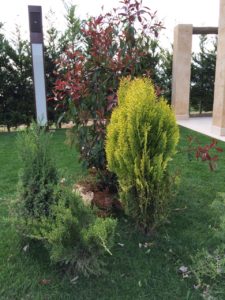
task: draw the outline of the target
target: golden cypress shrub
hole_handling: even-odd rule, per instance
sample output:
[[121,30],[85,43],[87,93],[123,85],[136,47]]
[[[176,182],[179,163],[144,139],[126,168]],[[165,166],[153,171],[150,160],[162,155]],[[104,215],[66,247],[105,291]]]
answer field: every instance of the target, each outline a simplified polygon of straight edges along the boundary
[[174,115],[170,107],[163,98],[157,98],[152,82],[146,78],[137,78],[133,80],[129,78],[125,78],[121,80],[118,92],[118,107],[113,111],[110,122],[107,128],[106,145],[106,154],[109,170],[116,173],[119,183],[122,199],[126,213],[135,219],[141,227],[147,230],[163,219],[167,213],[167,204],[169,199],[170,183],[170,177],[168,173],[168,163],[173,155],[179,138],[179,132]]

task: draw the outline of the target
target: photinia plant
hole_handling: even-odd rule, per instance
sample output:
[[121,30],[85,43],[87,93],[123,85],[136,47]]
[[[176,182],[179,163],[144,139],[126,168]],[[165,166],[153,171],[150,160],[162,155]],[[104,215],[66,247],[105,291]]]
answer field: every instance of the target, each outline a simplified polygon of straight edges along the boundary
[[113,109],[117,104],[117,96],[116,92],[118,88],[120,78],[129,75],[133,78],[135,76],[145,76],[154,78],[154,67],[156,63],[157,57],[152,55],[151,50],[153,41],[155,42],[162,27],[162,23],[157,20],[156,12],[151,11],[151,9],[142,5],[142,0],[121,0],[121,7],[113,9],[111,13],[103,13],[97,17],[92,17],[86,20],[81,23],[81,37],[77,45],[76,49],[70,47],[57,61],[57,78],[54,89],[55,99],[60,107],[63,107],[64,111],[74,121],[74,133],[70,132],[70,137],[76,136],[77,145],[83,161],[85,161],[89,168],[94,167],[98,170],[106,172],[105,145],[106,125],[107,125]]
[[[219,156],[215,154],[215,151],[217,152],[223,152],[223,149],[217,146],[218,141],[216,139],[212,138],[210,144],[206,144],[205,146],[201,146],[199,141],[194,137],[192,136],[188,136],[188,157],[190,161],[192,158],[192,153],[194,152],[197,160],[206,161],[208,161],[209,167],[211,171],[212,171],[216,170],[217,166],[217,163]],[[215,150],[214,152],[213,149]]]

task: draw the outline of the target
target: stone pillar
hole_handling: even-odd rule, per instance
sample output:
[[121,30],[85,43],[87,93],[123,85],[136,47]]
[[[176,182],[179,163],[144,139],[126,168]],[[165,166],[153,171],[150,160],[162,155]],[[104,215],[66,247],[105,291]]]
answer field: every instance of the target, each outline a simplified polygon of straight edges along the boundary
[[172,105],[177,119],[189,119],[189,106],[190,88],[191,66],[192,42],[192,38],[193,26],[190,24],[180,24],[175,27],[174,32],[173,60],[172,83]]
[[213,117],[212,128],[212,133],[220,135],[225,135],[225,0],[220,0],[220,14],[219,18],[218,41],[217,53],[216,70],[215,83],[214,94]]

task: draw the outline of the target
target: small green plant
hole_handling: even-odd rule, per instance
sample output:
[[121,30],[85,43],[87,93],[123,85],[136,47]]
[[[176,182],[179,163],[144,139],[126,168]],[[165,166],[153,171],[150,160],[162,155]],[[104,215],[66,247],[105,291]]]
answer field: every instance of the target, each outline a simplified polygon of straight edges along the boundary
[[176,145],[179,137],[179,132],[175,117],[168,104],[162,98],[158,99],[155,92],[152,82],[146,78],[143,79],[139,78],[133,80],[126,78],[121,81],[118,93],[118,107],[113,111],[110,123],[107,128],[106,149],[106,154],[109,170],[113,172],[117,175],[121,192],[122,199],[126,213],[134,218],[141,227],[147,230],[162,221],[168,213],[167,204],[169,198],[171,187],[171,178],[168,172],[168,163],[175,152]]
[[53,161],[49,143],[50,137],[48,132],[44,129],[33,123],[32,127],[26,131],[21,133],[18,141],[22,163],[22,168],[20,176],[19,191],[18,199],[13,204],[13,221],[20,233],[27,239],[39,241],[43,244],[48,251],[51,262],[63,266],[65,270],[71,273],[80,272],[85,275],[94,274],[99,275],[103,270],[104,263],[102,258],[106,252],[111,254],[110,249],[113,244],[113,240],[116,221],[110,218],[104,219],[98,218],[90,207],[85,207],[80,197],[71,191],[71,187],[67,187],[58,180],[58,173]]
[[47,132],[45,128],[40,128],[37,124],[33,123],[31,127],[25,131],[20,133],[18,137],[18,144],[20,159],[22,163],[22,168],[20,174],[20,178],[18,190],[19,195],[18,196],[19,199],[18,204],[19,204],[22,218],[30,217],[39,218],[44,215],[48,215],[50,206],[53,202],[54,198],[53,196],[54,188],[58,181],[58,173],[53,161],[49,146],[51,134]]
[[193,262],[193,272],[196,277],[198,282],[197,283],[201,285],[206,284],[212,283],[212,281],[215,281],[221,278],[221,277],[225,278],[225,255],[224,248],[220,248],[222,249],[218,249],[211,253],[208,250],[204,249],[196,254],[195,257],[192,258]]
[[38,240],[41,240],[46,248],[49,252],[50,258],[53,263],[60,264],[68,272],[72,274],[81,273],[87,277],[91,274],[98,275],[104,271],[104,254],[108,253],[112,255],[110,250],[113,244],[116,221],[110,218],[105,219],[96,217],[94,213],[90,208],[85,206],[80,198],[77,194],[72,193],[70,189],[64,187],[64,188],[58,188],[55,193],[56,203],[51,206],[51,215],[41,218],[38,228],[34,233],[33,237]]

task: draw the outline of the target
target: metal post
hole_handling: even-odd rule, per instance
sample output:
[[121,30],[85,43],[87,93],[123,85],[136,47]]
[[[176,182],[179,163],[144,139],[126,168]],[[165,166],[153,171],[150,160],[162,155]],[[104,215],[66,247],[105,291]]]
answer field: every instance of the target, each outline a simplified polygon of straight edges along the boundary
[[46,94],[45,79],[44,62],[43,41],[42,18],[42,11],[41,6],[28,6],[29,19],[30,31],[30,38],[32,54],[33,76],[34,88],[35,94],[36,114],[37,122],[40,126],[44,126],[48,123],[47,111]]

